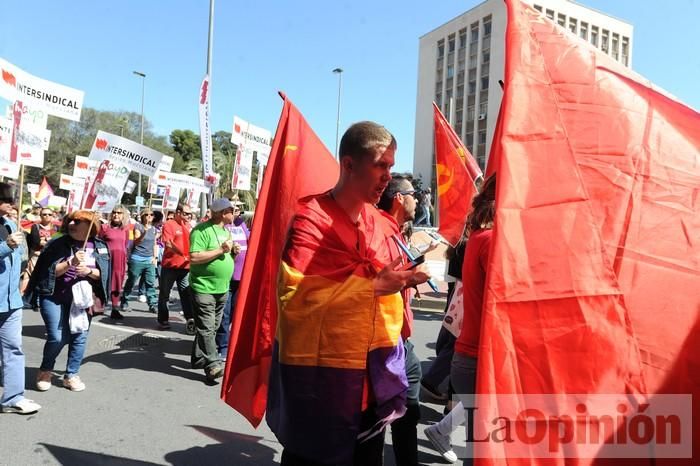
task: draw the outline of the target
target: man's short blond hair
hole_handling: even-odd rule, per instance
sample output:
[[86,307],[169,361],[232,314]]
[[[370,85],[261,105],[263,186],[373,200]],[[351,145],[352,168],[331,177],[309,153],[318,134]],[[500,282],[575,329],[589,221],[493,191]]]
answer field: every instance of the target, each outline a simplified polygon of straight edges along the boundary
[[397,145],[396,140],[392,134],[383,126],[371,121],[363,121],[351,125],[344,134],[340,142],[339,151],[339,157],[348,156],[355,160],[359,160],[369,156],[374,156],[374,151],[378,148],[390,148],[395,150]]

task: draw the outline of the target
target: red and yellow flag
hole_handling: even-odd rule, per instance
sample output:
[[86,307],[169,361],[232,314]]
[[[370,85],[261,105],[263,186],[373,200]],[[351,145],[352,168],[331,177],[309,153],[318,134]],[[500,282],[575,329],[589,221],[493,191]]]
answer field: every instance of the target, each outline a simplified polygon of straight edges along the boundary
[[433,103],[434,113],[434,120],[437,188],[439,213],[439,232],[450,244],[455,245],[459,240],[463,233],[467,215],[471,207],[471,201],[477,190],[475,182],[478,178],[483,176],[480,168],[435,103]]
[[338,179],[339,167],[336,161],[307,123],[300,111],[281,93],[284,104],[273,143],[257,207],[233,320],[225,374],[221,395],[222,399],[243,415],[255,426],[259,425],[265,413],[268,387],[268,382],[277,317],[277,280],[284,243],[290,222],[297,209],[299,199],[324,192],[332,188]]
[[[507,0],[508,10],[504,96],[489,166],[498,176],[495,221],[482,320],[477,392],[483,394],[617,394],[649,400],[643,394],[689,393],[700,397],[700,218],[699,188],[700,184],[700,115],[614,60],[559,27],[519,0]],[[482,450],[477,464],[519,465],[552,464],[607,464],[603,458],[548,459],[506,457]],[[610,464],[699,464],[700,403],[693,402],[694,459],[610,460]],[[572,445],[566,453],[575,458],[577,446]]]

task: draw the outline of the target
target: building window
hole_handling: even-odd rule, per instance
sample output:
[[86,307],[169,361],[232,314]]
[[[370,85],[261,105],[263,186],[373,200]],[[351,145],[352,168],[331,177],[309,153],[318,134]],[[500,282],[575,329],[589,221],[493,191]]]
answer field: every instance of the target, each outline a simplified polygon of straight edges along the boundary
[[602,30],[601,39],[601,50],[606,53],[608,53],[609,47],[609,42],[608,44],[609,36],[609,31],[608,31],[604,29]]
[[457,120],[453,127],[455,132],[457,135],[461,134],[462,121],[461,120]]
[[570,17],[569,20],[569,28],[572,33],[576,34],[577,30],[577,20],[573,18]]
[[618,60],[619,56],[619,36],[617,33],[613,33],[612,36],[612,55],[615,60]]
[[473,121],[475,117],[475,107],[473,106],[468,106],[467,109],[467,121]]
[[465,61],[464,59],[460,59],[458,63],[458,73],[463,73],[465,69]]
[[463,29],[459,31],[459,47],[460,49],[464,49],[466,46],[467,39],[466,38],[466,29]]
[[588,30],[588,24],[584,22],[581,22],[580,25],[579,34],[582,39],[587,40]]
[[450,53],[454,52],[455,48],[455,37],[456,36],[452,35],[448,38],[448,53]]
[[448,65],[447,68],[447,77],[448,79],[453,77],[454,75],[454,66],[452,65]]
[[476,78],[476,68],[469,70],[469,81],[474,81]]
[[442,105],[442,95],[441,93],[437,93],[435,97],[435,102],[438,107],[441,107]]
[[470,55],[476,55],[478,50],[478,45],[477,43],[473,43],[471,44],[470,45]]
[[476,81],[471,81],[469,82],[468,93],[470,95],[474,95],[476,92]]
[[489,16],[483,20],[484,35],[485,37],[490,36],[491,32],[491,17]]
[[546,17],[552,20],[554,20],[554,11],[549,9],[546,9]]
[[622,39],[622,63],[626,66],[628,66],[629,50],[629,40],[628,38],[623,36]]
[[486,131],[484,130],[480,130],[478,134],[478,144],[486,144]]
[[477,65],[477,57],[475,53],[474,55],[470,55],[469,62],[469,69],[475,68]]
[[438,42],[438,58],[443,58],[445,50],[444,49],[444,40],[442,40]]
[[565,27],[566,23],[566,15],[559,13],[558,15],[557,24],[560,26]]
[[482,53],[482,64],[486,64],[490,62],[490,50],[484,50]]
[[441,93],[442,91],[442,81],[441,79],[436,82],[436,93]]
[[471,32],[470,43],[474,43],[478,41],[478,23],[476,23],[471,25]]
[[481,90],[485,90],[488,89],[489,83],[489,77],[487,76],[481,78]]
[[598,46],[598,30],[599,30],[597,26],[591,26],[591,39],[590,37],[591,44],[597,48]]
[[[465,144],[470,152],[471,153],[472,152],[473,140],[473,133],[471,132],[467,132],[465,136],[465,141],[464,139]],[[467,128],[470,129],[472,128]]]
[[485,102],[481,102],[479,105],[479,113],[484,115],[487,114],[488,107],[488,103],[487,101]]
[[535,4],[534,7],[537,11],[542,12],[542,6],[538,5]]
[[484,37],[482,43],[482,50],[485,50],[490,49],[490,36],[486,37]]

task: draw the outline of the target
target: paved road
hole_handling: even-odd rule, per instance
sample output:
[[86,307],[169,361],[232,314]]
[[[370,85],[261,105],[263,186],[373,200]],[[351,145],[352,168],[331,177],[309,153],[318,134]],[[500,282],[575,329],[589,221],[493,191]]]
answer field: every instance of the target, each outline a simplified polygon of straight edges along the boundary
[[[174,324],[172,330],[165,332],[156,330],[154,314],[145,313],[145,305],[133,303],[134,308],[119,325],[104,316],[93,319],[86,356],[80,374],[87,387],[84,392],[73,393],[61,387],[59,375],[65,370],[66,348],[56,364],[57,373],[52,389],[44,393],[36,392],[33,383],[40,363],[44,337],[43,321],[38,313],[24,310],[24,347],[27,358],[27,396],[44,406],[38,414],[29,416],[5,414],[0,416],[0,465],[7,465],[178,465],[273,465],[279,462],[281,447],[264,422],[258,429],[252,428],[245,419],[219,399],[220,386],[207,386],[201,372],[189,369],[189,356],[192,337],[184,334],[184,322]],[[434,355],[432,343],[440,325],[441,312],[417,311],[414,341],[425,368],[429,357]],[[420,426],[420,442],[422,464],[443,464],[441,458],[428,447]],[[423,405],[423,422],[431,423],[439,419],[442,406]],[[387,444],[385,465],[394,465],[392,449]]]

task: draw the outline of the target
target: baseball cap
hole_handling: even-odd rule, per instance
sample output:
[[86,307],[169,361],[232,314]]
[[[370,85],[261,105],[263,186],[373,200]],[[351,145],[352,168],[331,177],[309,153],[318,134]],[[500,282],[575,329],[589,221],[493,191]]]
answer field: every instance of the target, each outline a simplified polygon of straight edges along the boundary
[[220,212],[227,209],[231,208],[232,210],[233,206],[233,205],[229,199],[224,198],[220,198],[213,201],[209,209],[213,212]]

